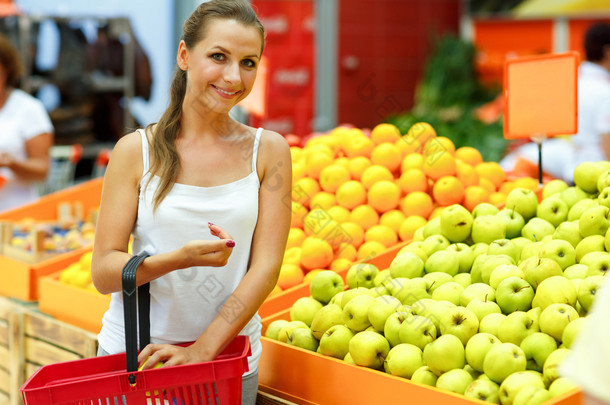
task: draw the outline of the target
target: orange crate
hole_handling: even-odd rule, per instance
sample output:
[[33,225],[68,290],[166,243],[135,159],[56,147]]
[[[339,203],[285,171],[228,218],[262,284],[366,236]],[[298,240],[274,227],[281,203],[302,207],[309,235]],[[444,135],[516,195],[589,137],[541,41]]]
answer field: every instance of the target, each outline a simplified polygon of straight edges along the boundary
[[[382,404],[386,405],[410,403],[444,404],[459,405],[488,403],[417,383],[379,371],[350,364],[340,360],[263,337],[269,322],[278,319],[289,319],[289,308],[285,310],[263,320],[262,354],[259,365],[259,389],[263,391],[298,404],[322,404],[326,405],[361,404]],[[575,389],[544,403],[548,405],[582,405],[582,391]]]
[[[39,279],[39,299],[38,306],[40,311],[50,315],[59,320],[91,332],[98,333],[102,325],[102,318],[110,303],[110,295],[103,295],[99,293],[76,287],[60,283],[59,278],[61,271],[48,275]],[[73,263],[77,261],[80,256],[74,258]]]
[[[272,315],[291,306],[298,298],[309,295],[309,283],[301,283],[270,297],[263,302],[258,312],[261,318],[264,318]],[[407,241],[396,245],[388,249],[382,253],[370,259],[363,261],[375,265],[381,270],[389,267],[389,266],[399,250],[411,241]],[[345,281],[347,270],[337,272]]]

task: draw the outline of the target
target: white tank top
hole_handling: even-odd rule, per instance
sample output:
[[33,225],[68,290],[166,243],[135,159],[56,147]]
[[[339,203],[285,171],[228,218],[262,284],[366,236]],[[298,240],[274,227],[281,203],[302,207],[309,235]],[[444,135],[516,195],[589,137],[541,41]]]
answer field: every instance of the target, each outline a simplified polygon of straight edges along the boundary
[[[252,238],[257,221],[260,184],[256,168],[257,154],[262,128],[256,132],[251,158],[252,170],[249,175],[233,182],[213,187],[202,187],[176,183],[158,207],[153,216],[152,201],[159,179],[155,174],[147,188],[146,184],[150,176],[148,143],[144,130],[138,130],[142,136],[143,170],[136,223],[132,232],[133,238],[132,250],[135,255],[144,251],[152,255],[179,249],[188,241],[198,239],[212,240],[217,238],[210,234],[207,223],[211,222],[225,228],[237,243],[225,267],[195,267],[173,271],[150,282],[151,306],[150,310],[151,332],[151,342],[172,344],[197,340],[217,315],[219,310],[235,289],[247,271]],[[125,352],[122,293],[112,293],[110,306],[103,318],[103,326],[98,337],[99,345],[109,353]],[[261,352],[260,336],[261,332],[260,316],[256,314],[239,334],[249,336],[253,354],[249,358],[249,373],[256,371]]]

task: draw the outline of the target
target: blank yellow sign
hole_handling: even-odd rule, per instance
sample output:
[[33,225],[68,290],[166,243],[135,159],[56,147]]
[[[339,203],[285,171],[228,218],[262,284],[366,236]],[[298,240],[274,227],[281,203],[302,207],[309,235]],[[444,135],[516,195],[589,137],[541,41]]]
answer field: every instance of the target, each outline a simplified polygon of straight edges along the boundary
[[505,114],[504,121],[504,137],[508,139],[526,138],[543,135],[549,136],[573,134],[577,132],[577,76],[579,56],[577,52],[567,52],[565,53],[523,57],[508,60],[505,62],[504,79]]

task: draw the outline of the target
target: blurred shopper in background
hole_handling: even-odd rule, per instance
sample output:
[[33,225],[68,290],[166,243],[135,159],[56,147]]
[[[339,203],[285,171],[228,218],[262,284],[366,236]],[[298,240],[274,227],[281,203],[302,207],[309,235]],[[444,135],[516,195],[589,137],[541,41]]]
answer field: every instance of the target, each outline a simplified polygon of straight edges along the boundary
[[18,83],[23,71],[21,62],[18,52],[9,40],[4,36],[0,35],[0,176],[4,179],[0,180],[0,212],[26,204],[38,198],[36,183],[45,180],[50,166],[49,152],[53,142],[53,135],[54,129],[50,119],[43,105],[39,100],[18,88]]
[[[554,177],[573,183],[573,171],[581,162],[607,160],[610,156],[610,24],[603,22],[598,22],[589,27],[584,38],[585,60],[580,64],[578,74],[578,133],[568,137],[550,138],[542,143],[542,166],[545,172]],[[524,159],[538,166],[538,148],[536,143],[527,143],[505,157],[500,163],[505,170],[512,171],[519,159]]]

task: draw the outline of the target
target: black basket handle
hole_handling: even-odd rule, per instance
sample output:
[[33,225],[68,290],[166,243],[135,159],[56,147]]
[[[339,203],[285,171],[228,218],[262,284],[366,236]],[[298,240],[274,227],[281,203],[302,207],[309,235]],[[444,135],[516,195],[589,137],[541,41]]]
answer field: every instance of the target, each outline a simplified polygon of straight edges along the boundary
[[[138,370],[138,328],[140,335],[140,347],[143,348],[150,342],[150,306],[149,283],[136,287],[136,271],[141,262],[150,255],[144,252],[130,258],[122,270],[122,278],[125,332],[126,356],[126,368],[129,373]],[[136,381],[131,374],[130,379],[132,384]]]

